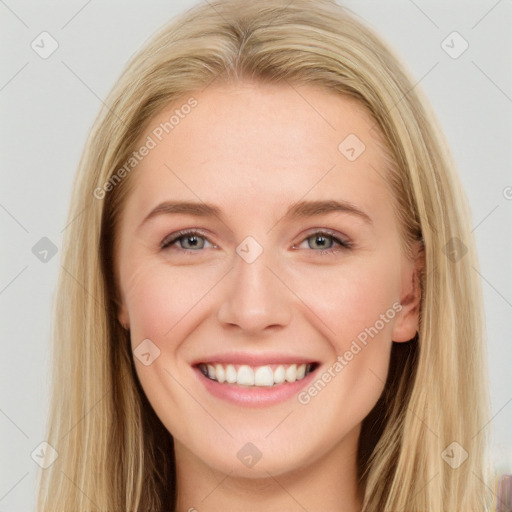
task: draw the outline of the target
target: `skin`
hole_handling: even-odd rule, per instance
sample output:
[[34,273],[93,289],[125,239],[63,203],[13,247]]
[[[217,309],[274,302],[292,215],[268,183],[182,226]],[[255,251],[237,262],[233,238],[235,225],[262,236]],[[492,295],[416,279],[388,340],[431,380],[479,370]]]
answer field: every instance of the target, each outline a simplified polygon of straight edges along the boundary
[[[420,263],[405,257],[395,216],[393,199],[385,181],[386,159],[371,117],[355,100],[312,86],[271,85],[244,81],[235,85],[216,85],[193,94],[199,104],[141,161],[130,177],[135,186],[124,207],[118,233],[116,268],[122,300],[118,320],[130,330],[133,349],[148,338],[161,352],[148,367],[135,358],[137,374],[153,409],[175,439],[179,511],[258,510],[360,511],[363,497],[357,488],[356,455],[361,423],[376,403],[384,387],[392,341],[405,342],[413,338],[418,326],[419,292],[415,278]],[[236,351],[256,353],[281,352],[307,357],[320,362],[319,375],[326,371],[360,334],[398,302],[402,308],[306,406],[293,397],[285,402],[263,408],[241,407],[208,394],[192,369],[191,362],[206,355]],[[370,217],[371,223],[352,213],[330,212],[307,218],[284,218],[284,211],[299,200],[347,200]],[[181,214],[161,214],[140,225],[146,215],[163,200],[186,200],[216,204],[222,211],[221,216],[199,217]],[[188,228],[202,230],[207,238],[198,238],[199,248],[187,243],[187,236],[164,250],[159,245],[170,234]],[[337,148],[348,134],[355,134],[367,147],[355,161],[349,161]],[[247,263],[235,250],[247,236],[252,236],[264,250],[253,263]],[[249,441],[261,451],[262,459],[250,469],[240,462],[236,453]],[[183,102],[173,105],[155,117],[139,140],[143,140]],[[344,249],[331,238],[321,241],[313,234],[326,228],[353,245]]]

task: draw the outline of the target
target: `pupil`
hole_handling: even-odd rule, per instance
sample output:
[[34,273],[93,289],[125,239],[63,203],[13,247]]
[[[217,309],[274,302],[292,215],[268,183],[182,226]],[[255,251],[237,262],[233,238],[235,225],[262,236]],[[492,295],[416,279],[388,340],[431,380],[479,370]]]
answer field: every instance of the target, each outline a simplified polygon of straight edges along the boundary
[[322,246],[324,245],[326,240],[325,237],[321,236],[317,236],[316,239],[318,244],[318,240],[319,242],[320,240],[319,245]]

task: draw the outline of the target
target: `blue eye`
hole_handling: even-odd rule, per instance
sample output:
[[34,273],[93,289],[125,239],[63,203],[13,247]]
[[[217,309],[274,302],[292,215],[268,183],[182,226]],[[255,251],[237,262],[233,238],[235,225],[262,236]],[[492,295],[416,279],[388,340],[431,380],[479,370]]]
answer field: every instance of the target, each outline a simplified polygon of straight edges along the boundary
[[[181,231],[173,235],[171,239],[165,238],[161,245],[161,249],[165,249],[173,245],[177,242],[180,242],[181,247],[178,248],[178,250],[191,251],[201,250],[204,246],[204,240],[209,240],[199,232],[192,230],[188,231]],[[184,248],[183,244],[190,246]],[[202,238],[203,242],[200,242]]]
[[[331,234],[327,232],[322,231],[318,231],[307,237],[304,241],[308,241],[308,247],[315,249],[312,245],[317,245],[316,249],[321,250],[321,255],[328,254],[333,254],[337,252],[341,249],[350,249],[351,245],[349,242],[343,241]],[[331,242],[329,245],[329,239]]]
[[[206,242],[211,243],[208,238],[203,235],[200,231],[194,230],[184,230],[173,234],[166,238],[161,244],[161,249],[168,249],[178,243],[180,246],[176,247],[176,250],[184,252],[199,252],[204,248]],[[316,252],[320,252],[320,255],[325,255],[337,253],[341,249],[351,249],[351,243],[344,241],[325,231],[316,231],[303,240],[308,242],[308,247]],[[212,247],[218,247],[212,244]]]

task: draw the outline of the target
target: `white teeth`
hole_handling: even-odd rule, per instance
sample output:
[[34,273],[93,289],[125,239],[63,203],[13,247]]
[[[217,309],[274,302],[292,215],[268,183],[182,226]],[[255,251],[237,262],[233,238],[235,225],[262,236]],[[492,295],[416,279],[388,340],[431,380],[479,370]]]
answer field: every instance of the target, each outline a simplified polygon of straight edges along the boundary
[[277,384],[281,384],[285,382],[285,370],[283,365],[280,365],[274,372],[274,383]]
[[237,384],[242,385],[247,385],[251,386],[254,385],[254,372],[252,368],[246,365],[241,365],[238,371],[237,378]]
[[203,374],[220,383],[236,384],[246,386],[255,386],[270,387],[276,384],[291,383],[304,378],[314,367],[310,364],[304,364],[278,365],[273,371],[270,365],[256,367],[252,367],[248,365],[241,365],[236,369],[235,365],[231,364],[226,365],[218,364],[214,366],[210,364],[201,364],[200,368]]
[[286,369],[285,376],[287,382],[295,382],[297,379],[297,367],[294,363]]
[[231,384],[236,383],[237,381],[237,372],[233,365],[227,365],[226,370],[226,381]]
[[274,375],[272,369],[268,366],[258,367],[254,374],[254,384],[258,386],[272,386],[274,383]]
[[218,363],[215,367],[215,376],[217,381],[218,379],[218,382],[222,383],[226,380],[224,368],[219,364]]

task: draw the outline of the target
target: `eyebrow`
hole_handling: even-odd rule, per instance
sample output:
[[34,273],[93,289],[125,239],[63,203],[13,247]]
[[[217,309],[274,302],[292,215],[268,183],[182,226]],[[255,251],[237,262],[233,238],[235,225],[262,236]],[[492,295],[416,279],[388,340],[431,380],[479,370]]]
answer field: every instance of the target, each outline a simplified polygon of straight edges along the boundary
[[[300,218],[306,218],[334,212],[339,212],[356,216],[371,225],[373,222],[370,216],[362,210],[350,202],[342,200],[318,200],[314,201],[302,201],[292,204],[287,210],[282,219]],[[222,218],[222,211],[215,205],[203,202],[179,201],[164,201],[151,210],[141,223],[139,228],[152,218],[161,215],[183,214],[201,217],[205,217],[214,216]]]

